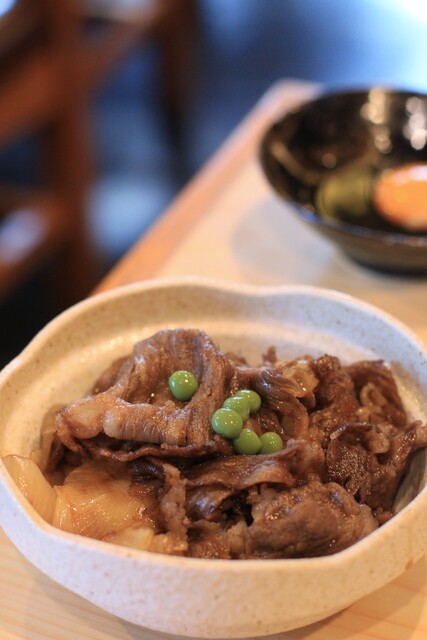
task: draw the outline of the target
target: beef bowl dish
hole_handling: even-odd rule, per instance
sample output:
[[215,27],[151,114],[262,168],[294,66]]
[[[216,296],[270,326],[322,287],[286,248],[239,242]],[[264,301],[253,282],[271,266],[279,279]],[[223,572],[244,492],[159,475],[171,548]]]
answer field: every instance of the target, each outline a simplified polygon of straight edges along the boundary
[[3,373],[0,388],[4,417],[0,435],[2,499],[0,517],[7,534],[30,561],[63,585],[122,618],[153,629],[197,637],[244,637],[278,632],[318,620],[337,611],[395,577],[422,554],[427,545],[424,484],[425,477],[427,358],[422,346],[404,327],[378,310],[337,293],[311,288],[255,289],[189,279],[127,287],[83,302],[53,321]]

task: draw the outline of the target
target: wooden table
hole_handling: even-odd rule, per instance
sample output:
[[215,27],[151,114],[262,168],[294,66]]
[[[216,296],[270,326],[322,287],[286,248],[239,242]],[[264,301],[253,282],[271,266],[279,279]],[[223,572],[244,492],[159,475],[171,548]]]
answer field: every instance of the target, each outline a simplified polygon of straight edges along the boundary
[[[146,278],[188,275],[198,275],[255,284],[311,284],[338,289],[374,303],[397,316],[413,328],[423,339],[427,340],[427,280],[401,278],[379,275],[353,264],[328,242],[306,227],[274,196],[263,177],[257,162],[257,147],[263,131],[276,116],[315,92],[315,86],[299,83],[280,83],[269,91],[223,147],[178,198],[151,230],[100,284],[98,291]],[[0,532],[0,640],[157,640],[168,636],[132,626],[105,613],[57,585],[30,565]],[[272,636],[276,640],[359,640],[375,638],[385,640],[427,640],[427,555],[398,579],[335,616],[306,628]]]

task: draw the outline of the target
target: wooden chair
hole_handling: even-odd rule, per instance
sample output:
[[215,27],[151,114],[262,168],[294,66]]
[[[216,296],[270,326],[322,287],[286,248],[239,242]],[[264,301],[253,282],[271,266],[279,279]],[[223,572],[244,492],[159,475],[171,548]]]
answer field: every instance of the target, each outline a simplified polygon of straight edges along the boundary
[[0,184],[0,300],[29,276],[47,259],[54,257],[58,293],[64,306],[88,294],[99,275],[87,228],[86,197],[92,178],[92,147],[90,137],[89,106],[94,92],[130,50],[151,38],[158,38],[163,57],[164,101],[169,118],[179,117],[185,91],[186,56],[194,17],[194,0],[154,0],[143,3],[136,11],[97,16],[98,29],[86,29],[91,7],[82,0],[20,0],[0,21],[0,148],[30,132],[39,131],[41,161],[45,175],[45,186],[39,191],[19,189]]

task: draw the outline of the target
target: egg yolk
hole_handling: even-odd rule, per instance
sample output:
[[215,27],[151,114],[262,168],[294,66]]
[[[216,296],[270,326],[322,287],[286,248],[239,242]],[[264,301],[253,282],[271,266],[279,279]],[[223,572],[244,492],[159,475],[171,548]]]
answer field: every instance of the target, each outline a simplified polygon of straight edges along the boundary
[[422,231],[427,230],[427,164],[409,164],[384,171],[374,187],[373,202],[378,212],[391,223],[413,231]]

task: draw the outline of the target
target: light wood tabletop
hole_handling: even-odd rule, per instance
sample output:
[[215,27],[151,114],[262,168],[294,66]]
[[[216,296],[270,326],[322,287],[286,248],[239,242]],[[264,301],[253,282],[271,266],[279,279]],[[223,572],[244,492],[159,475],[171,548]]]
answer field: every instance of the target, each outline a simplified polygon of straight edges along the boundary
[[[268,125],[284,111],[313,95],[319,89],[312,85],[296,82],[284,82],[276,85],[264,96],[221,149],[172,204],[169,209],[100,284],[96,292],[148,278],[194,275],[261,285],[294,284],[317,285],[336,289],[373,303],[403,320],[423,339],[427,341],[427,280],[392,277],[376,273],[352,263],[331,244],[300,222],[272,192],[262,174],[257,157],[259,142]],[[102,611],[54,583],[29,564],[0,532],[0,640],[69,640],[77,638],[88,640],[159,640],[168,636],[128,624]],[[366,640],[374,638],[384,640],[427,640],[427,555],[396,580],[333,617],[308,627],[272,636],[273,640]]]

